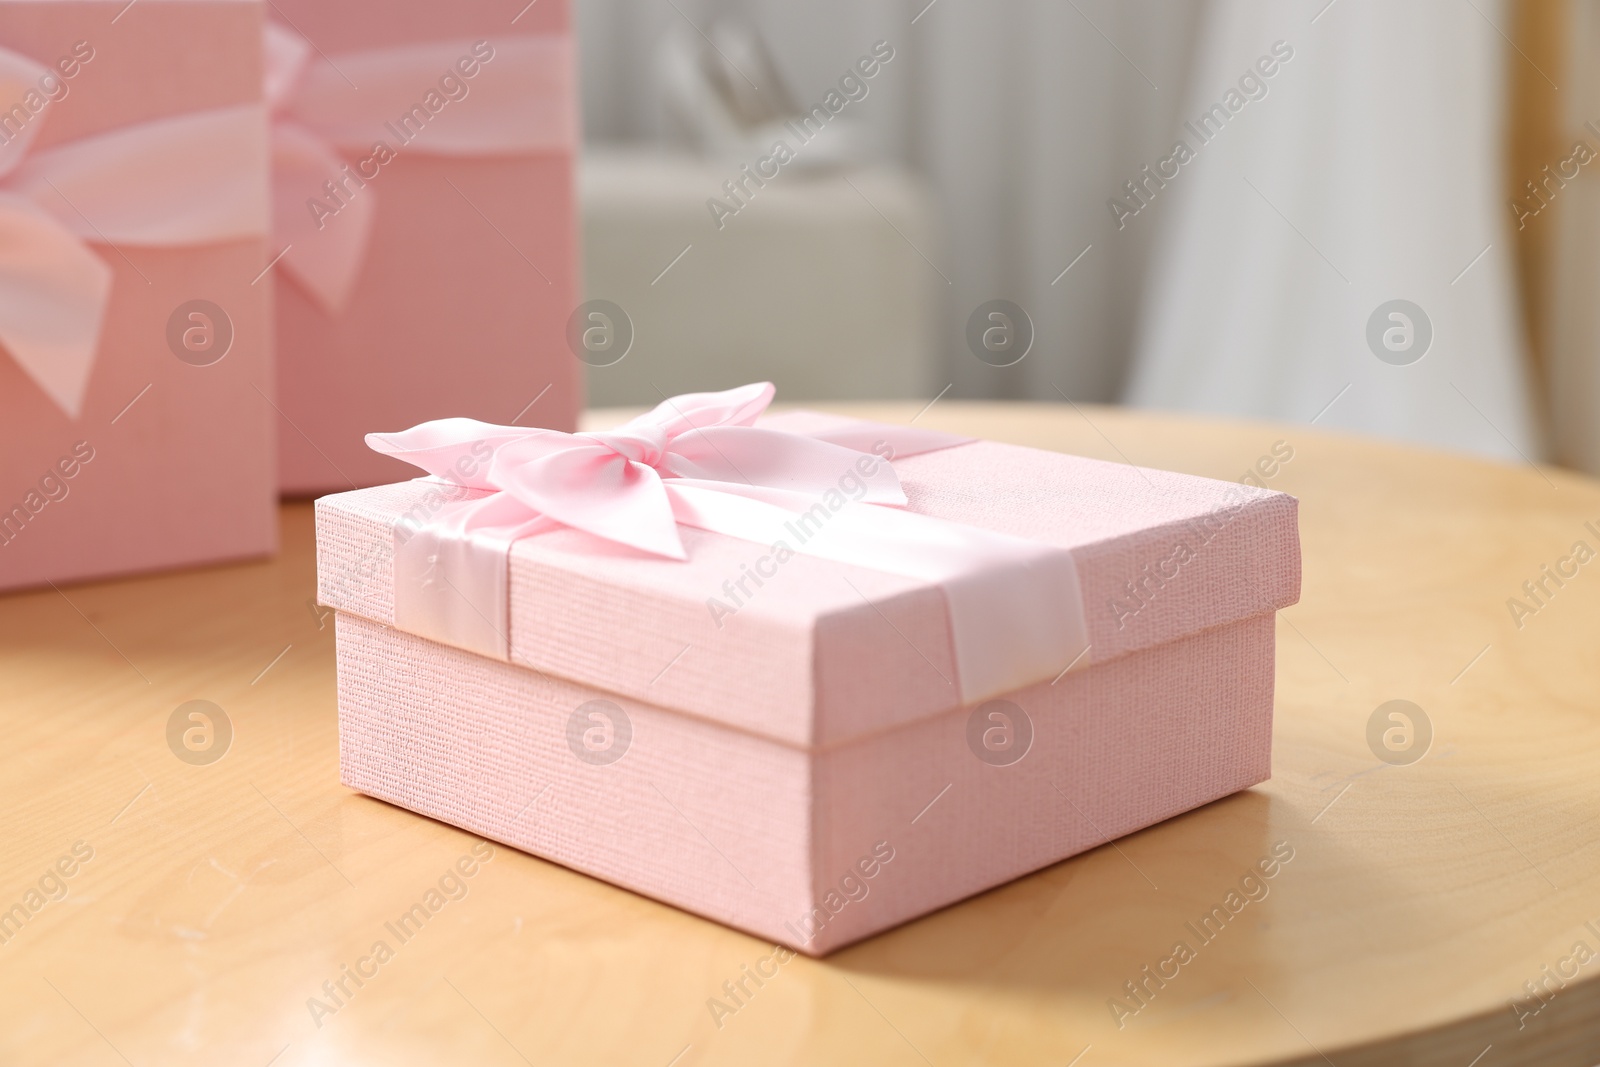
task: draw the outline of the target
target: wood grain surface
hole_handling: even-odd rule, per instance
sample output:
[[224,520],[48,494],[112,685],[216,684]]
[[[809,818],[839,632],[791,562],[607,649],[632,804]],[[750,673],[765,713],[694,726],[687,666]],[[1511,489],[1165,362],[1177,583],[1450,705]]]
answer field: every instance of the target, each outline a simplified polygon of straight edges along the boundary
[[[1260,463],[1262,483],[1301,497],[1305,594],[1280,617],[1273,780],[817,961],[793,957],[735,1001],[726,993],[772,946],[505,847],[473,861],[474,837],[339,786],[332,622],[315,604],[310,505],[286,505],[278,559],[0,597],[0,805],[0,1019],[0,1065],[588,1064],[1187,1065],[1593,1065],[1600,1057],[1600,560],[1576,562],[1576,541],[1600,550],[1600,484],[1561,471],[1499,465],[1288,427],[1196,421],[1107,409],[937,403],[917,424],[1236,481]],[[192,700],[212,701],[232,727],[224,756],[207,764],[168,734],[175,709]],[[1388,700],[1412,701],[1416,731],[1369,743],[1369,720]],[[432,893],[439,906],[404,942],[387,925]],[[1247,873],[1275,853],[1293,857],[1232,901]],[[920,404],[833,409],[906,422]],[[1195,925],[1221,905],[1228,919],[1206,940]]]

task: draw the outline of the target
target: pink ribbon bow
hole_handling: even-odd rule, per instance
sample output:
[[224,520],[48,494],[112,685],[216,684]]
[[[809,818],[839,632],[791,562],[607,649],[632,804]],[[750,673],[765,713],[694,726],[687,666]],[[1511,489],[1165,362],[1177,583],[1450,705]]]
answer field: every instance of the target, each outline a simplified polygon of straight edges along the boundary
[[231,107],[161,118],[42,149],[32,148],[54,104],[42,101],[36,110],[21,101],[42,99],[36,88],[51,69],[0,47],[0,104],[19,100],[4,116],[19,128],[0,145],[0,343],[21,368],[70,419],[80,414],[112,286],[113,270],[88,245],[97,242],[118,246],[177,247],[259,236],[267,231],[263,115],[260,106]]
[[958,446],[970,440],[934,431],[857,422],[808,434],[754,426],[774,396],[772,384],[758,383],[722,392],[679,395],[613,431],[569,434],[551,430],[498,426],[461,418],[432,421],[396,434],[367,434],[368,447],[419,467],[436,478],[490,495],[448,505],[396,536],[395,624],[412,633],[509,660],[507,555],[513,542],[565,525],[672,561],[688,558],[678,528],[683,524],[769,546],[937,583],[949,602],[960,695],[968,704],[1052,676],[1079,659],[1088,644],[1075,565],[1069,552],[1041,543],[904,510],[907,499],[889,459]]
[[[265,94],[272,116],[274,234],[287,274],[328,312],[338,312],[347,304],[359,274],[375,220],[383,169],[403,156],[494,157],[572,150],[577,134],[571,87],[573,62],[568,35],[520,35],[489,41],[441,41],[340,54],[315,63],[310,43],[282,25],[267,24],[265,47]],[[441,184],[439,195],[457,195]]]
[[[772,384],[758,383],[727,391],[678,396],[613,431],[570,434],[546,429],[495,426],[462,417],[429,422],[396,434],[367,434],[369,447],[463,486],[497,491],[502,496],[481,502],[463,529],[520,526],[540,517],[663,557],[686,559],[677,523],[698,525],[709,503],[703,491],[774,505],[808,505],[813,497],[836,489],[843,474],[857,468],[862,452],[827,440],[752,426],[774,396]],[[864,503],[903,505],[907,501],[891,465],[880,461],[864,476]],[[913,430],[895,435],[904,451],[923,451],[960,442],[958,438]],[[471,464],[473,447],[493,451],[489,463]]]

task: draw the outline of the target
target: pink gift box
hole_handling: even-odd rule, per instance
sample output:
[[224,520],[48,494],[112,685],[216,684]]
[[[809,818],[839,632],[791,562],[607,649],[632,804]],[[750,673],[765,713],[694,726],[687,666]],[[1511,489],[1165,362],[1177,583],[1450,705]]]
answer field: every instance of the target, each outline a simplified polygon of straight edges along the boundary
[[[1081,590],[1089,651],[1068,669],[974,706],[962,705],[946,595],[938,585],[800,554],[784,562],[730,615],[707,607],[764,547],[707,530],[680,526],[687,560],[666,560],[562,528],[517,540],[509,551],[508,663],[417,636],[395,627],[395,533],[443,492],[469,498],[478,492],[423,479],[318,500],[319,599],[337,610],[341,767],[346,785],[816,956],[1269,778],[1275,610],[1297,601],[1300,575],[1296,500],[1282,493],[979,440],[894,460],[911,511],[1069,550]],[[823,416],[785,415],[757,425],[788,428],[827,424]]]
[[[276,276],[280,408],[280,486],[286,494],[307,494],[407,479],[414,470],[364,447],[364,433],[451,415],[572,430],[582,403],[581,365],[566,345],[566,323],[578,300],[573,162],[577,123],[568,8],[564,0],[542,0],[523,11],[495,0],[340,0],[277,0],[270,13],[278,40],[302,41],[303,65],[294,70],[275,109],[275,250],[290,249]],[[327,162],[306,167],[291,181],[282,168],[285,124],[310,137]],[[322,271],[323,285],[308,285],[302,267]]]
[[267,263],[266,123],[261,94],[261,5],[235,2],[144,3],[63,1],[0,4],[0,223],[6,231],[0,266],[0,589],[71,581],[269,553],[276,541],[273,383],[266,286],[252,284]]

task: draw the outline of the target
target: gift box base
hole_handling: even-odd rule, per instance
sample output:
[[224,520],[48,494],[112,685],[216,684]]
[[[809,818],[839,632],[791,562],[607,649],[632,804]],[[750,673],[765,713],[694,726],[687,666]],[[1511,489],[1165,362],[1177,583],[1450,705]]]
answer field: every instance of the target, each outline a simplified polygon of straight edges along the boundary
[[[352,788],[816,957],[1265,780],[1270,776],[1275,616],[1262,614],[1076,671],[1005,696],[1025,713],[1019,721],[991,720],[983,708],[956,710],[829,748],[806,749],[454,649],[341,611],[337,617],[341,780]],[[991,727],[1032,736],[997,756],[981,740]]]

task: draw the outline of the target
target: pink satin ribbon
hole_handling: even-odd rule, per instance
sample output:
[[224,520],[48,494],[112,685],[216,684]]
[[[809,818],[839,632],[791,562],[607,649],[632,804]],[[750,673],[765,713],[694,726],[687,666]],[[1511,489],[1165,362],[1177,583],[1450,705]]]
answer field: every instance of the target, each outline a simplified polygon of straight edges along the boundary
[[[262,107],[242,106],[196,112],[146,122],[42,149],[32,147],[54,104],[45,103],[0,150],[0,345],[70,419],[80,415],[111,290],[113,271],[88,245],[100,242],[120,247],[179,247],[261,236],[268,230]],[[21,99],[51,69],[0,47],[0,105]]]
[[[435,420],[395,434],[368,434],[368,447],[419,467],[439,479],[491,495],[445,505],[396,529],[395,622],[402,630],[509,661],[508,553],[514,541],[564,526],[675,561],[687,558],[678,527],[683,524],[768,546],[783,541],[792,551],[938,584],[949,604],[957,677],[952,681],[963,704],[974,703],[1054,676],[1082,659],[1088,640],[1077,573],[1070,551],[901,509],[908,502],[890,462],[866,460],[875,451],[904,456],[967,444],[970,439],[909,427],[859,423],[810,435],[753,426],[775,393],[768,382],[726,391],[678,396],[613,431],[574,434],[453,419]],[[832,507],[851,476],[847,501]]]
[[[265,95],[273,116],[273,232],[289,276],[331,314],[345,307],[360,272],[377,210],[382,167],[373,162],[362,175],[360,167],[380,141],[395,155],[491,157],[570,151],[577,142],[576,115],[572,98],[573,57],[569,35],[521,35],[490,40],[494,55],[469,79],[456,70],[457,61],[473,54],[474,41],[444,41],[340,54],[315,62],[310,43],[282,25],[267,25]],[[431,90],[442,104],[412,140],[404,143],[391,126],[424,102]],[[316,198],[339,208],[335,217],[316,218],[307,204]],[[462,98],[452,100],[439,83],[444,76],[452,75]],[[324,182],[343,183],[339,200],[331,199]],[[455,196],[446,187],[438,195]]]

